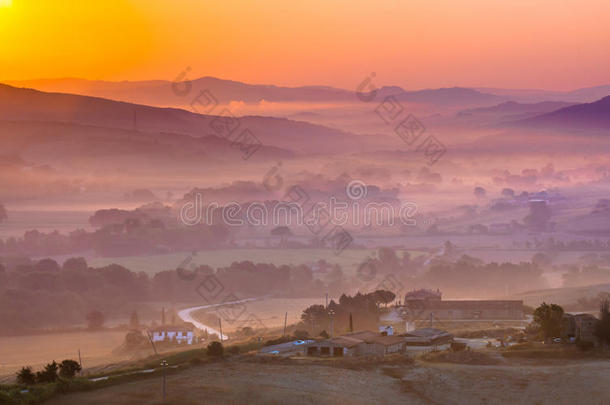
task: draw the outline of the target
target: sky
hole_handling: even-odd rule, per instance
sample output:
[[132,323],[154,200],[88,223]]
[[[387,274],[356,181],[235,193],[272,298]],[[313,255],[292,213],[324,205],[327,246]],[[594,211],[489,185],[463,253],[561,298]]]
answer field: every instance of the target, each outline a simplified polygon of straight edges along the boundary
[[211,76],[247,82],[297,86],[315,84],[354,89],[370,72],[375,72],[378,84],[394,84],[409,89],[458,86],[550,89],[564,90],[610,83],[610,0],[521,0],[501,1],[479,0],[310,0],[306,1],[262,0],[0,0],[0,80],[70,77],[111,80],[173,79],[188,66],[194,76]]

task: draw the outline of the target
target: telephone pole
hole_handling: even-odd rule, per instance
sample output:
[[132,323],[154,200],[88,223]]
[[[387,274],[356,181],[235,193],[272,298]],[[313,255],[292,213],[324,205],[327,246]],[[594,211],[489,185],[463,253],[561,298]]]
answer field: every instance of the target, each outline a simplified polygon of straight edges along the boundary
[[286,334],[287,320],[287,312],[285,312],[285,318],[284,325],[283,336],[287,335]]

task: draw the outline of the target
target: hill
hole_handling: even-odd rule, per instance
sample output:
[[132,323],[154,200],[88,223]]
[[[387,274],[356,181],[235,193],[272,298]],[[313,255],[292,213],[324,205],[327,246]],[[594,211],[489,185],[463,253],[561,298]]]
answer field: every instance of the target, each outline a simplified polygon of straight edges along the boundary
[[[0,84],[0,120],[16,122],[51,122],[109,128],[149,133],[171,133],[202,137],[209,136],[234,138],[245,130],[257,137],[263,145],[304,153],[326,153],[343,151],[348,144],[358,149],[358,140],[366,140],[367,138],[318,125],[285,119],[256,116],[239,117],[232,121],[228,130],[223,127],[226,122],[219,121],[218,116],[197,114],[183,109],[154,107],[88,96],[58,93],[48,93],[30,89],[19,88]],[[374,142],[374,138],[369,139],[370,143]]]
[[585,103],[567,107],[531,118],[519,121],[514,124],[521,126],[544,128],[589,129],[603,129],[605,130],[610,129],[610,96],[605,97],[592,103]]

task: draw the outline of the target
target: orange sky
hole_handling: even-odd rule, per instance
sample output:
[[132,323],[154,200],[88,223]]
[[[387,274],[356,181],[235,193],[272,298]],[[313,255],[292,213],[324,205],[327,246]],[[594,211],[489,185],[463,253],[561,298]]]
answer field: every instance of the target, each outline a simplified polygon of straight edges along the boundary
[[409,89],[458,85],[533,88],[566,89],[610,83],[610,0],[377,0],[373,1],[343,0],[172,0],[0,0],[0,80],[67,76],[109,80],[172,79],[187,66],[192,66],[193,76],[209,75],[254,83],[269,83],[285,85],[322,84],[353,88],[370,72],[377,72],[378,84],[397,84]]

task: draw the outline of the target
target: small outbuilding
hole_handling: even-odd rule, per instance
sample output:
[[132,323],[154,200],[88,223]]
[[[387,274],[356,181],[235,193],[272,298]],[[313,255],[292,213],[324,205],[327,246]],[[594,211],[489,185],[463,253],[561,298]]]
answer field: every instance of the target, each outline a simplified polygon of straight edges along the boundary
[[352,356],[364,356],[369,355],[382,356],[393,353],[405,352],[405,338],[393,335],[391,336],[384,335],[370,331],[360,331],[343,335],[338,337],[315,342],[307,345],[304,350],[306,355],[311,356],[331,356],[335,357]]
[[422,328],[406,333],[402,335],[404,338],[407,346],[433,346],[451,343],[454,336],[448,332],[433,328]]

